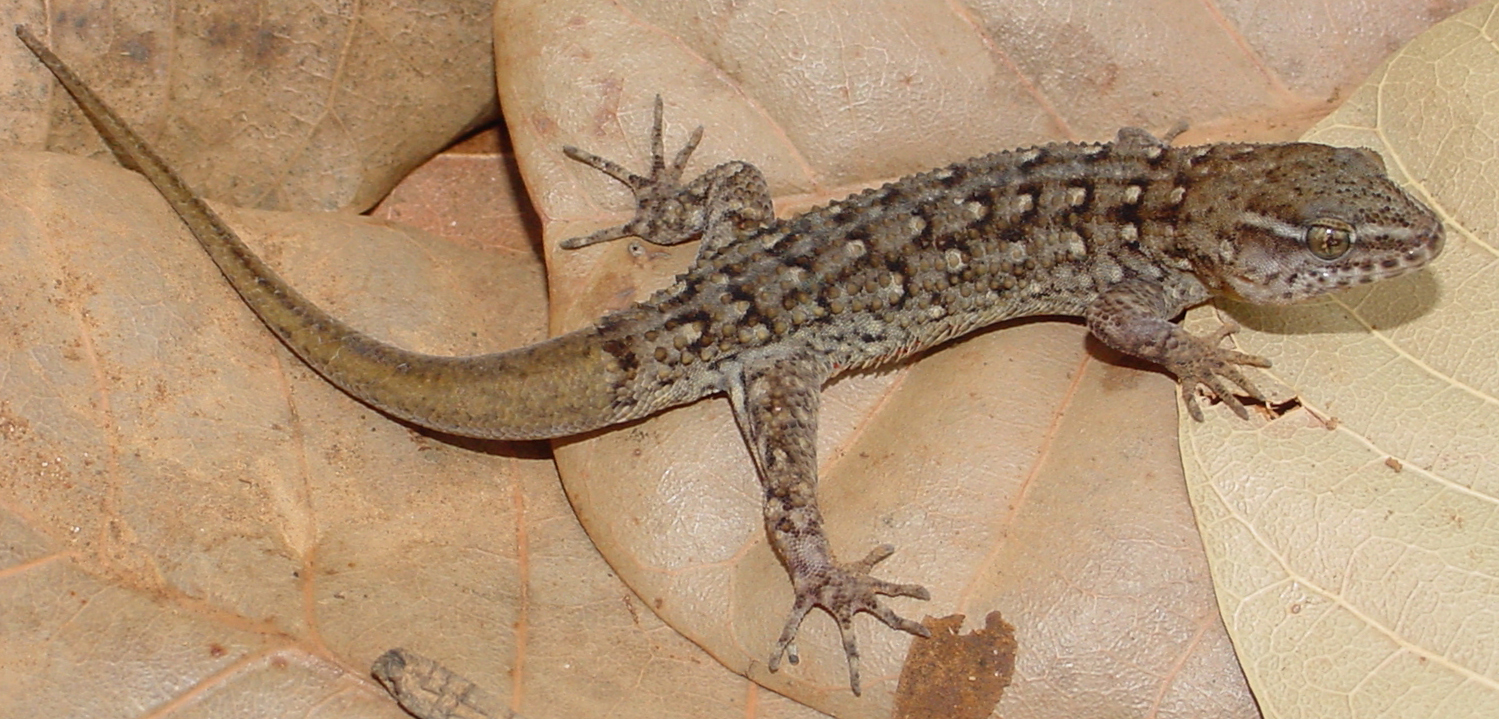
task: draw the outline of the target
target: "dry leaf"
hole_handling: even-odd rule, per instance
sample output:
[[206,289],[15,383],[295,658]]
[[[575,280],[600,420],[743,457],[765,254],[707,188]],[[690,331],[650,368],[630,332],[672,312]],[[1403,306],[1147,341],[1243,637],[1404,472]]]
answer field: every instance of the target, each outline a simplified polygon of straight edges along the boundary
[[1499,716],[1499,651],[1492,628],[1499,619],[1499,527],[1493,520],[1499,497],[1499,334],[1495,311],[1499,296],[1499,197],[1492,189],[1490,161],[1499,154],[1499,122],[1491,101],[1499,74],[1497,6],[1491,3],[1450,18],[1402,49],[1336,112],[1307,134],[1310,141],[1377,148],[1394,174],[1438,210],[1448,224],[1448,249],[1426,273],[1338,295],[1294,313],[1233,310],[1252,330],[1239,336],[1247,351],[1275,357],[1274,375],[1305,408],[1253,426],[1219,421],[1184,427],[1182,446],[1225,620],[1266,717]]
[[400,178],[467,129],[491,121],[497,114],[493,91],[491,4],[480,0],[425,0],[415,3],[318,4],[302,2],[193,2],[164,5],[154,0],[111,2],[0,0],[7,41],[0,43],[0,74],[8,76],[16,102],[0,110],[0,147],[34,148],[109,158],[99,138],[51,76],[10,34],[11,24],[27,24],[103,96],[204,196],[244,207],[364,211],[385,195]]
[[[515,560],[517,482],[553,480],[545,458],[521,461],[424,436],[353,403],[288,356],[243,307],[153,190],[136,174],[60,154],[5,154],[3,205],[8,273],[0,292],[11,308],[3,353],[5,441],[0,446],[7,543],[27,536],[30,549],[9,564],[1,644],[28,652],[7,652],[1,674],[19,683],[2,715],[127,716],[156,707],[263,701],[265,707],[352,703],[338,716],[375,716],[389,703],[365,678],[366,663],[430,610],[419,601],[425,593],[458,607],[467,594],[514,593],[514,578],[494,568]],[[458,249],[366,220],[230,212],[231,220],[297,283],[339,313],[391,340],[440,352],[466,352],[537,337],[541,309],[532,299],[530,330],[511,298],[537,297],[535,268],[506,269],[501,255]],[[513,644],[509,624],[491,610],[488,622],[463,621],[450,608],[432,629],[482,637],[502,656]],[[509,311],[522,329],[486,327],[472,319]],[[490,524],[454,519],[484,506]]]

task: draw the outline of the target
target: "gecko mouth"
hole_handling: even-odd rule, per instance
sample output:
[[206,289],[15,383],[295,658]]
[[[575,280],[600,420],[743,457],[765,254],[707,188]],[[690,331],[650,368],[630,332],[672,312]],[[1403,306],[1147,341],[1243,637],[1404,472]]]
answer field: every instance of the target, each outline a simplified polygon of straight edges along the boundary
[[1374,264],[1371,274],[1373,278],[1367,280],[1359,279],[1360,283],[1396,277],[1423,268],[1438,256],[1443,250],[1445,243],[1444,225],[1433,217],[1429,227],[1418,230],[1409,231],[1409,237],[1396,237],[1394,244],[1411,245],[1403,251]]

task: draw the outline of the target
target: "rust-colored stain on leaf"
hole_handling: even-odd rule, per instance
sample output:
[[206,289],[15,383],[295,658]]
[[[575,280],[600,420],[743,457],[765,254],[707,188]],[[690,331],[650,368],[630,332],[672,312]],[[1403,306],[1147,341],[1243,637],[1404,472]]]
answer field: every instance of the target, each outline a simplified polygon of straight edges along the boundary
[[979,718],[990,716],[1012,678],[1017,647],[1013,626],[1003,620],[999,611],[987,614],[985,627],[967,634],[960,633],[965,615],[953,615],[942,618],[928,618],[923,622],[933,635],[930,639],[916,639],[911,643],[899,682],[893,716],[897,719],[914,719],[924,717],[941,717],[947,719]]

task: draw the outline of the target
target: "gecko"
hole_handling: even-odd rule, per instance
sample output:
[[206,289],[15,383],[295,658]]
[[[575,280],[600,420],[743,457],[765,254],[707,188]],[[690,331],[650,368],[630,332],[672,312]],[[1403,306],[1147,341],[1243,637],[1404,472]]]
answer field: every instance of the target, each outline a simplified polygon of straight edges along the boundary
[[1112,142],[1049,144],[989,154],[897,180],[789,217],[776,217],[766,179],[752,163],[729,161],[684,182],[684,168],[704,136],[699,126],[669,161],[664,151],[662,99],[655,99],[647,176],[569,145],[563,154],[627,185],[638,205],[631,221],[560,243],[570,251],[632,236],[661,246],[700,241],[696,259],[670,286],[587,327],[518,349],[463,357],[426,355],[383,343],[328,314],[283,281],[113,112],[28,30],[16,32],[71,94],[123,165],[144,175],[174,209],[246,304],[288,348],[333,385],[386,415],[443,433],[488,439],[523,440],[566,437],[623,424],[711,396],[726,395],[761,482],[765,530],[793,585],[793,605],[766,666],[797,662],[796,635],[809,611],[820,607],[837,621],[853,694],[861,694],[854,615],[866,612],[893,629],[925,637],[929,630],[891,610],[881,597],[930,598],[925,587],[876,579],[872,569],[895,550],[882,544],[857,561],[842,561],[831,550],[817,502],[816,432],[821,388],[840,374],[887,365],[1000,322],[1038,315],[1080,317],[1094,336],[1117,351],[1154,363],[1176,376],[1187,414],[1202,422],[1199,389],[1247,420],[1248,411],[1231,387],[1258,401],[1265,397],[1240,367],[1270,367],[1269,360],[1222,346],[1237,327],[1230,319],[1209,337],[1193,335],[1173,321],[1184,309],[1221,297],[1262,305],[1288,304],[1419,270],[1443,251],[1444,226],[1432,210],[1388,178],[1381,156],[1372,150],[1305,143],[1175,145],[1138,128],[1121,129]]

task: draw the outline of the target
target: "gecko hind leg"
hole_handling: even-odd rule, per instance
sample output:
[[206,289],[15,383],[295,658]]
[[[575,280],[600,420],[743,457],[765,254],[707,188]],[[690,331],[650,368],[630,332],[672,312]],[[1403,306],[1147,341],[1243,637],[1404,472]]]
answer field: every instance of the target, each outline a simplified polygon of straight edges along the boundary
[[638,175],[614,162],[572,146],[564,146],[563,151],[570,158],[594,168],[625,184],[635,195],[637,207],[635,216],[627,223],[563,241],[563,249],[574,249],[631,236],[662,246],[675,245],[702,238],[698,259],[709,257],[747,233],[774,220],[773,206],[764,176],[755,166],[744,162],[729,162],[714,167],[685,185],[681,184],[683,169],[703,137],[703,127],[697,127],[669,164],[666,160],[663,139],[663,103],[659,94],[655,100],[651,140],[652,155],[650,175]]
[[824,360],[809,350],[792,348],[750,360],[729,373],[728,396],[760,476],[764,495],[763,511],[769,540],[787,569],[794,591],[793,607],[766,666],[776,672],[783,656],[797,664],[798,658],[794,643],[801,624],[813,607],[821,607],[836,619],[848,664],[851,690],[860,695],[859,652],[852,618],[862,611],[870,614],[892,628],[927,638],[931,634],[923,625],[900,616],[884,604],[880,596],[898,596],[929,600],[929,592],[921,585],[892,583],[869,576],[873,566],[895,552],[890,544],[878,547],[856,563],[837,562],[826,535],[816,496],[816,428],[821,386],[829,371]]

